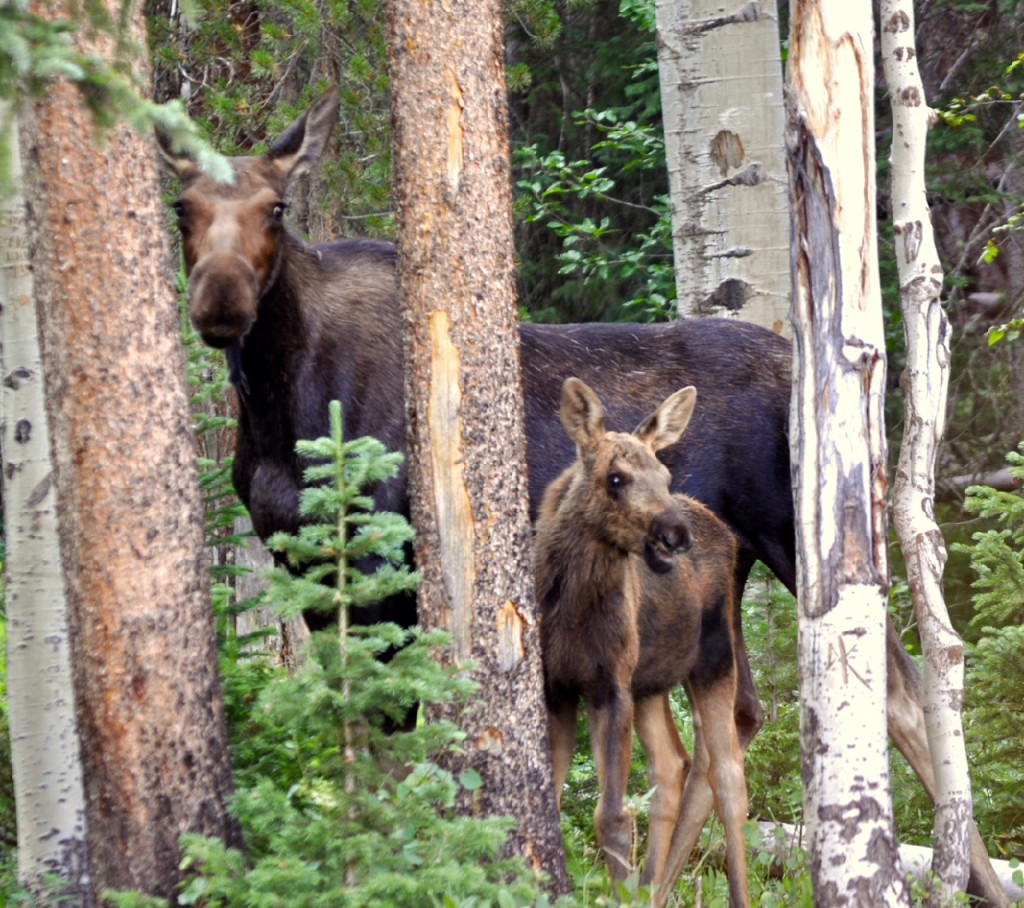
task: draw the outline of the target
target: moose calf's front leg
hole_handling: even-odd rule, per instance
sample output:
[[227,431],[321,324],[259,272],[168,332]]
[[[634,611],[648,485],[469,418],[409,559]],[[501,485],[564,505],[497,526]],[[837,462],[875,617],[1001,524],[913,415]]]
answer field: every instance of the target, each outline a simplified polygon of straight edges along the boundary
[[595,813],[595,825],[599,844],[608,861],[612,879],[623,879],[629,874],[632,834],[632,821],[626,806],[626,796],[632,747],[633,703],[628,689],[617,688],[601,704],[587,706],[592,748],[599,780],[600,794]]

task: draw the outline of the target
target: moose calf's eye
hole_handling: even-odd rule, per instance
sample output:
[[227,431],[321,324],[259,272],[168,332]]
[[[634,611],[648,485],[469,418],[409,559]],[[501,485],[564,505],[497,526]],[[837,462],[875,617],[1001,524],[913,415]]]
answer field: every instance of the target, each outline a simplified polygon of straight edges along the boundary
[[271,214],[272,219],[276,221],[281,221],[289,206],[286,202],[280,201],[273,206]]
[[617,473],[609,473],[606,479],[607,488],[609,493],[613,498],[617,497],[622,491],[625,485],[625,481],[621,474]]

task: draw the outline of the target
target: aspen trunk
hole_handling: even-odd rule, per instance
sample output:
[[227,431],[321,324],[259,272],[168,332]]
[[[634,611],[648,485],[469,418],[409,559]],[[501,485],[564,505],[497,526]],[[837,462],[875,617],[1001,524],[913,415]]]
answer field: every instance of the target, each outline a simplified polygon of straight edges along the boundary
[[944,426],[950,368],[950,327],[941,303],[942,273],[926,197],[924,162],[930,114],[916,60],[913,5],[909,0],[883,0],[881,11],[881,40],[883,65],[892,106],[891,188],[901,304],[907,347],[907,365],[901,382],[905,395],[904,437],[894,484],[893,516],[904,557],[924,654],[923,709],[934,771],[933,797],[935,804],[932,869],[936,878],[930,901],[933,906],[952,905],[956,894],[965,891],[970,871],[972,835],[987,865],[987,855],[972,822],[971,788],[961,719],[964,690],[964,647],[950,622],[943,594],[942,578],[947,555],[942,534],[934,518],[935,464]]
[[[29,202],[30,255],[42,335],[42,354],[56,484],[61,561],[67,597],[85,790],[90,881],[95,895],[107,889],[136,889],[174,901],[181,877],[179,839],[185,831],[214,835],[240,845],[237,827],[226,806],[232,783],[203,543],[203,520],[192,430],[189,418],[176,298],[166,272],[169,254],[154,151],[149,140],[120,127],[111,131],[100,149],[91,119],[74,86],[57,81],[31,108],[21,140]],[[134,47],[146,46],[141,13],[114,3],[107,13],[132,25],[126,39]],[[107,38],[82,48],[111,57],[114,42]],[[68,8],[50,3],[35,10],[42,15],[68,17]]]
[[550,763],[530,541],[512,237],[512,216],[501,3],[496,0],[457,0],[453,3],[392,0],[388,7],[400,282],[405,314],[406,398],[408,402],[411,506],[421,580],[419,594],[420,623],[452,632],[454,663],[475,662],[473,676],[481,683],[471,708],[455,718],[467,734],[463,767],[479,770],[485,786],[460,804],[465,812],[516,817],[518,825],[508,847],[548,874],[551,891],[564,894],[569,888]]
[[800,1],[793,7],[789,65],[790,109],[787,141],[793,185],[793,241],[795,376],[791,438],[797,525],[800,690],[805,820],[816,904],[832,906],[909,905],[909,893],[900,873],[892,815],[886,728],[886,626],[888,585],[884,415],[885,349],[876,251],[872,28],[870,3],[823,4]]
[[784,138],[785,116],[776,0],[727,7],[718,0],[660,0],[656,3],[659,71],[671,200],[676,281],[680,316],[732,315],[787,334],[791,286],[788,242],[790,224]]
[[12,192],[0,200],[0,336],[2,340],[4,505],[6,551],[4,571],[8,636],[8,693],[18,841],[18,877],[21,884],[41,900],[55,893],[43,876],[55,876],[61,881],[58,892],[86,908],[94,903],[88,885],[83,787],[63,578],[60,568],[55,489],[50,460],[50,437],[44,399],[42,369],[32,274],[30,270],[17,119],[13,105],[0,100],[0,129],[11,155]]

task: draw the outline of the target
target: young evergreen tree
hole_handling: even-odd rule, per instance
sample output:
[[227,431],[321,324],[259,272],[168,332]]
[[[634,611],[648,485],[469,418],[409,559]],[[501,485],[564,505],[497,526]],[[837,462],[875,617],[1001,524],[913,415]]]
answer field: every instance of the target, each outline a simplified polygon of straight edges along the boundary
[[994,831],[994,839],[1001,854],[1024,860],[1024,810],[1017,794],[1024,783],[1024,730],[1020,718],[1020,691],[1024,682],[1024,664],[1019,657],[1024,645],[1024,499],[1019,490],[1024,481],[1024,443],[1019,451],[1006,455],[1016,490],[1006,491],[982,486],[970,487],[965,503],[967,512],[990,521],[990,527],[973,535],[971,545],[955,545],[953,549],[969,555],[975,573],[972,630],[982,633],[977,643],[970,647],[966,686],[966,740],[975,758],[973,768],[976,814],[986,829]]
[[[182,900],[207,906],[253,904],[327,905],[331,906],[465,904],[533,905],[538,896],[523,862],[498,858],[512,821],[452,816],[457,794],[481,785],[475,772],[456,778],[433,761],[464,738],[450,721],[421,724],[407,732],[386,734],[384,717],[400,720],[415,702],[464,702],[472,687],[432,657],[449,636],[394,625],[352,626],[351,611],[415,585],[419,577],[402,562],[412,529],[403,516],[372,512],[368,485],[393,477],[401,458],[371,438],[343,440],[340,404],[331,404],[331,436],[298,444],[299,455],[311,462],[299,508],[308,521],[297,535],[277,534],[269,544],[293,569],[272,571],[268,600],[284,617],[315,608],[338,618],[338,628],[315,635],[307,664],[291,676],[260,658],[226,669],[236,768],[235,808],[245,829],[247,854],[227,848],[219,839],[192,837],[186,844],[192,878]],[[354,561],[372,555],[382,560],[384,566],[369,575],[352,566]],[[390,661],[380,660],[383,651],[398,649]],[[235,695],[246,702],[236,710],[230,704]]]

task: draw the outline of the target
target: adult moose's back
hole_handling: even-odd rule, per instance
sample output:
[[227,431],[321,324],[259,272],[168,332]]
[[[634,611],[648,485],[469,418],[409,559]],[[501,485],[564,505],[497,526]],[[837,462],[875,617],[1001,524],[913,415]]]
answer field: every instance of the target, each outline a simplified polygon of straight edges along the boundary
[[[166,162],[182,183],[176,207],[189,279],[190,317],[206,344],[226,350],[240,405],[233,480],[260,536],[297,527],[302,464],[295,453],[295,441],[326,434],[330,399],[343,401],[346,436],[373,435],[391,449],[405,450],[402,332],[393,247],[359,239],[310,246],[284,226],[286,185],[318,159],[338,118],[338,92],[333,88],[280,136],[265,155],[233,158],[234,183],[219,184],[162,137],[160,143]],[[575,374],[598,392],[606,406],[610,425],[635,425],[675,389],[693,384],[700,393],[685,445],[666,457],[675,490],[696,497],[730,526],[740,544],[735,587],[740,591],[754,561],[760,559],[793,591],[795,585],[794,521],[787,433],[791,377],[791,345],[766,330],[732,320],[703,319],[662,325],[522,326],[521,350],[531,506],[534,514],[543,489],[575,455],[558,422],[557,389],[565,378]],[[890,730],[894,741],[932,792],[933,778],[919,697],[919,673],[890,626],[889,643]],[[746,745],[763,720],[743,645],[738,640],[736,719]],[[376,507],[409,514],[405,472],[375,491]],[[975,833],[972,881],[985,880],[984,895],[998,902],[1001,894],[979,838]],[[410,624],[416,619],[413,601],[384,602],[367,620],[388,618]]]

